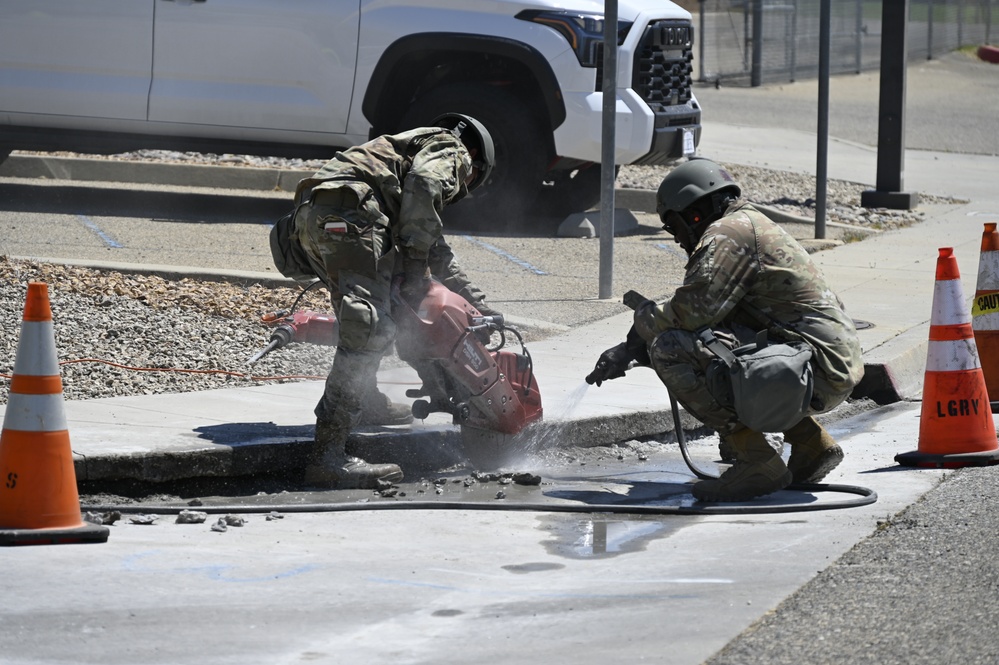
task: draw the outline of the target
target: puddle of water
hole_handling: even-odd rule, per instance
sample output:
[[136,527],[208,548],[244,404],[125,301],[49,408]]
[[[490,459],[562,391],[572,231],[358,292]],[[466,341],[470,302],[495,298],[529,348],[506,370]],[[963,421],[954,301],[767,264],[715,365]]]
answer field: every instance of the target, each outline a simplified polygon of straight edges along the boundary
[[552,515],[539,518],[542,530],[550,532],[553,538],[542,543],[550,554],[574,559],[603,558],[643,551],[652,540],[667,537],[680,529],[683,525],[680,520],[642,520],[572,519]]

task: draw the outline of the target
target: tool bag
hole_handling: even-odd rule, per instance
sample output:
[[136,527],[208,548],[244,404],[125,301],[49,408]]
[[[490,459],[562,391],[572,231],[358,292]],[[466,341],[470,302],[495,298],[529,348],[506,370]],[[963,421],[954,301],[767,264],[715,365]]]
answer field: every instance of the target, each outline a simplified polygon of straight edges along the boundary
[[753,430],[760,432],[782,432],[792,427],[808,414],[813,391],[813,375],[810,363],[812,349],[805,342],[770,343],[765,329],[757,334],[756,342],[731,349],[720,340],[709,327],[698,332],[699,339],[717,358],[706,371],[708,389],[721,405],[734,409],[740,422]]

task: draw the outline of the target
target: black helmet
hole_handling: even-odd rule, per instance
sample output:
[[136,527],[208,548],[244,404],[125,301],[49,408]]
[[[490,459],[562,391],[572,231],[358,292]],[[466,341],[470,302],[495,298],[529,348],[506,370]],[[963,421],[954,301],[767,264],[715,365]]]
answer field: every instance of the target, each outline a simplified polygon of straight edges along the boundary
[[[741,195],[741,188],[729,172],[717,164],[707,159],[693,159],[676,167],[664,178],[657,192],[657,213],[665,223],[665,214],[670,211],[679,213],[687,209],[696,202],[709,195],[725,193],[730,200],[738,199]],[[715,205],[716,210],[721,207],[720,199]],[[725,212],[723,208],[717,212]]]
[[456,113],[446,113],[439,116],[432,122],[433,126],[449,129],[456,137],[460,139],[469,151],[476,150],[473,165],[478,169],[478,174],[474,181],[467,187],[470,192],[486,181],[495,164],[495,150],[493,141],[487,129],[477,120],[467,115]]
[[693,159],[676,167],[664,178],[657,192],[657,212],[665,228],[690,255],[710,222],[720,218],[731,203],[741,197],[741,188],[728,171],[708,159]]

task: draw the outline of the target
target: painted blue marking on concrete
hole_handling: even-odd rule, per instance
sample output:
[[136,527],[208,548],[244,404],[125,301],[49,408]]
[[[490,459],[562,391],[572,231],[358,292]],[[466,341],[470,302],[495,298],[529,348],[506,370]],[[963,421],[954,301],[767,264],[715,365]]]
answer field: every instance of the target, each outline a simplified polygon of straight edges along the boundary
[[547,275],[548,273],[515,256],[511,255],[506,251],[471,236],[464,235],[463,238],[488,250],[499,256],[508,260],[538,275]]
[[254,583],[298,576],[322,568],[321,564],[305,564],[297,567],[250,577],[239,577],[234,574],[236,568],[235,564],[208,564],[197,566],[184,566],[178,567],[166,566],[160,567],[151,562],[152,558],[163,556],[159,550],[153,550],[126,556],[123,560],[123,567],[126,571],[140,573],[175,574],[187,574],[206,577],[215,581],[231,583]]
[[92,231],[110,248],[123,248],[123,246],[112,237],[101,229],[93,220],[86,216],[78,213],[77,217],[86,227]]
[[679,250],[675,244],[657,243],[655,246],[666,251],[688,258],[685,252]]

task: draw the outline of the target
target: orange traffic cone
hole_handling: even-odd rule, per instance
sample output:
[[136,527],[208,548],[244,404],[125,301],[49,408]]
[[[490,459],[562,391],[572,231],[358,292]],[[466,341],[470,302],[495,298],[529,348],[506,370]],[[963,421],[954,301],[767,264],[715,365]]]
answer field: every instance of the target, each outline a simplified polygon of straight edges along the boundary
[[999,463],[999,445],[971,324],[971,318],[966,308],[957,262],[950,247],[939,249],[930,325],[928,354],[923,388],[918,450],[894,456],[900,465],[938,468],[944,467],[979,466]]
[[999,233],[996,222],[984,223],[976,293],[972,308],[972,323],[977,347],[993,413],[999,412],[999,352]]
[[82,520],[71,448],[64,411],[61,381],[55,347],[54,331],[46,283],[29,282],[20,336],[0,441],[0,545],[10,545],[106,542],[109,534],[107,527],[89,524]]

